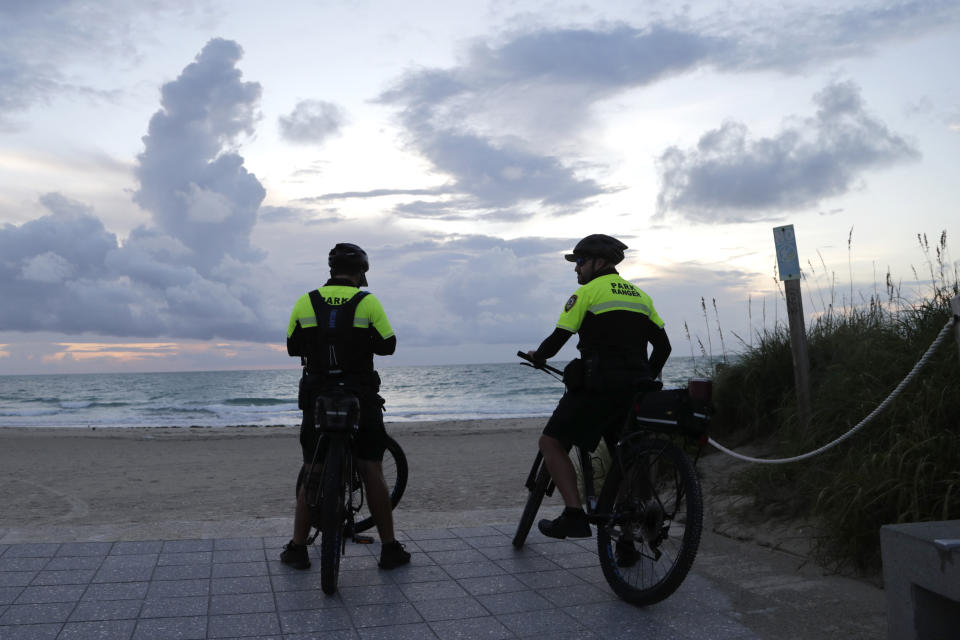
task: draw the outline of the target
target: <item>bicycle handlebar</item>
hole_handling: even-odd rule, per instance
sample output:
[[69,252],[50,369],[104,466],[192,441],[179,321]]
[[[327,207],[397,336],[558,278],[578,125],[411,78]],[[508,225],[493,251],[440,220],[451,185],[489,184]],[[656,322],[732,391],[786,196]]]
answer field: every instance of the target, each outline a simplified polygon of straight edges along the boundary
[[563,375],[563,371],[549,365],[545,361],[541,362],[538,362],[529,356],[526,352],[517,350],[517,356],[526,361],[531,367],[538,369],[543,369],[562,376]]

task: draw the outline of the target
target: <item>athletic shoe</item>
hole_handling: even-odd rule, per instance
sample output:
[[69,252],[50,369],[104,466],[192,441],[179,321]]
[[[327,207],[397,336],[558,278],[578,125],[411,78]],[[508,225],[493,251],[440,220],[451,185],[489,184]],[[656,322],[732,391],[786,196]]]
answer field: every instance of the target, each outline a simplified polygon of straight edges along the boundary
[[378,565],[381,569],[390,570],[409,563],[411,558],[411,554],[405,550],[402,544],[395,540],[388,543],[384,543],[382,546],[380,559]]
[[538,527],[541,532],[548,537],[561,539],[568,538],[588,538],[593,535],[586,515],[582,509],[566,507],[560,516],[553,520],[542,520],[538,522]]
[[311,564],[309,558],[306,545],[298,545],[291,540],[284,548],[280,555],[281,562],[294,568],[300,570],[304,570],[310,568]]

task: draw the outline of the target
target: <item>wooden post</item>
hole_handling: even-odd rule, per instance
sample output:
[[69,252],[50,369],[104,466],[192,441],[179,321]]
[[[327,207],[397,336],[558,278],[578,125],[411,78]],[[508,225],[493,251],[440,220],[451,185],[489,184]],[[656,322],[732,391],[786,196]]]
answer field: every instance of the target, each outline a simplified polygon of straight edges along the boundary
[[773,228],[780,278],[784,283],[787,311],[790,331],[792,355],[798,410],[798,416],[801,426],[805,428],[810,424],[811,414],[810,368],[805,329],[805,322],[802,303],[800,280],[801,275],[793,225]]
[[954,330],[958,345],[958,349],[960,349],[960,294],[952,299],[951,304],[953,314],[955,319]]

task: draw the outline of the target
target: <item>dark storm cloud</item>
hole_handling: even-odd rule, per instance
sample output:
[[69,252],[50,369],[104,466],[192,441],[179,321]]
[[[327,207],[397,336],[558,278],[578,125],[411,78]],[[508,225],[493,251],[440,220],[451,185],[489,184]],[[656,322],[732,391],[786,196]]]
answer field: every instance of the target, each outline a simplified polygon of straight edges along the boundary
[[289,115],[279,117],[278,122],[282,137],[287,141],[298,144],[319,144],[338,133],[346,122],[346,117],[342,108],[335,104],[318,100],[305,100],[298,103]]
[[855,83],[831,84],[813,97],[818,108],[814,116],[787,122],[778,134],[767,138],[751,139],[745,124],[730,122],[704,134],[694,148],[685,150],[675,147],[668,148],[659,158],[662,186],[658,198],[658,219],[672,211],[696,222],[743,222],[776,217],[780,212],[816,206],[822,199],[844,193],[868,170],[916,158],[919,154],[913,146],[868,113]]
[[69,334],[85,332],[116,336],[274,340],[281,322],[263,301],[262,268],[250,269],[261,253],[250,245],[250,235],[264,191],[258,180],[243,167],[243,158],[230,149],[238,136],[252,131],[260,89],[256,83],[243,82],[236,66],[242,51],[234,42],[212,39],[176,80],[162,86],[162,109],[152,117],[135,173],[141,185],[134,197],[151,216],[154,224],[135,228],[122,244],[103,225],[90,208],[53,193],[40,198],[49,214],[19,226],[7,225],[0,229],[0,329],[24,331],[46,330]]
[[[579,210],[592,198],[612,188],[575,170],[567,158],[547,150],[552,142],[579,134],[589,124],[593,105],[612,96],[703,67],[729,73],[762,70],[792,74],[837,59],[866,55],[887,42],[906,39],[958,24],[960,8],[955,2],[925,2],[875,3],[843,8],[805,7],[770,10],[725,11],[697,22],[677,18],[641,27],[621,23],[590,28],[547,28],[509,34],[498,42],[477,42],[468,49],[461,64],[447,69],[428,68],[409,72],[379,97],[380,102],[396,107],[408,135],[408,145],[450,178],[450,187],[462,195],[469,208],[463,215],[486,215],[508,206],[524,216],[525,207],[536,206],[559,215]],[[432,210],[420,203],[397,209],[397,214],[450,219],[457,216],[440,203]],[[790,202],[796,193],[773,194],[761,192],[752,199]],[[734,142],[740,133],[734,128],[717,134]],[[814,184],[808,190],[816,192],[821,188]],[[500,132],[510,126],[509,136]]]

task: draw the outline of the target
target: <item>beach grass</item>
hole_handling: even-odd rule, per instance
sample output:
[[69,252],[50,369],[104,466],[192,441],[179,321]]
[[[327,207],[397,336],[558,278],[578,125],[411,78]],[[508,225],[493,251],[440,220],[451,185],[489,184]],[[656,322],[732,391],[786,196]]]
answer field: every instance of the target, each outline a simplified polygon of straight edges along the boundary
[[[819,562],[838,568],[849,567],[870,575],[880,569],[879,529],[883,524],[960,519],[960,361],[952,335],[934,354],[917,377],[888,408],[847,441],[811,459],[783,465],[748,465],[731,480],[736,491],[753,497],[756,511],[778,512],[786,516],[813,520],[819,528],[813,549]],[[907,300],[888,274],[884,294],[874,294],[858,305],[848,303],[838,310],[824,299],[824,307],[807,331],[811,371],[812,419],[808,428],[800,424],[796,405],[789,331],[783,326],[758,333],[753,343],[734,363],[718,368],[715,376],[716,434],[736,444],[751,442],[762,445],[770,457],[788,457],[814,450],[844,434],[882,402],[922,356],[951,317],[950,300],[960,292],[956,270],[946,260],[946,235],[942,234],[933,260],[923,236],[919,236],[921,248],[926,246],[930,276],[930,291],[916,300]]]

